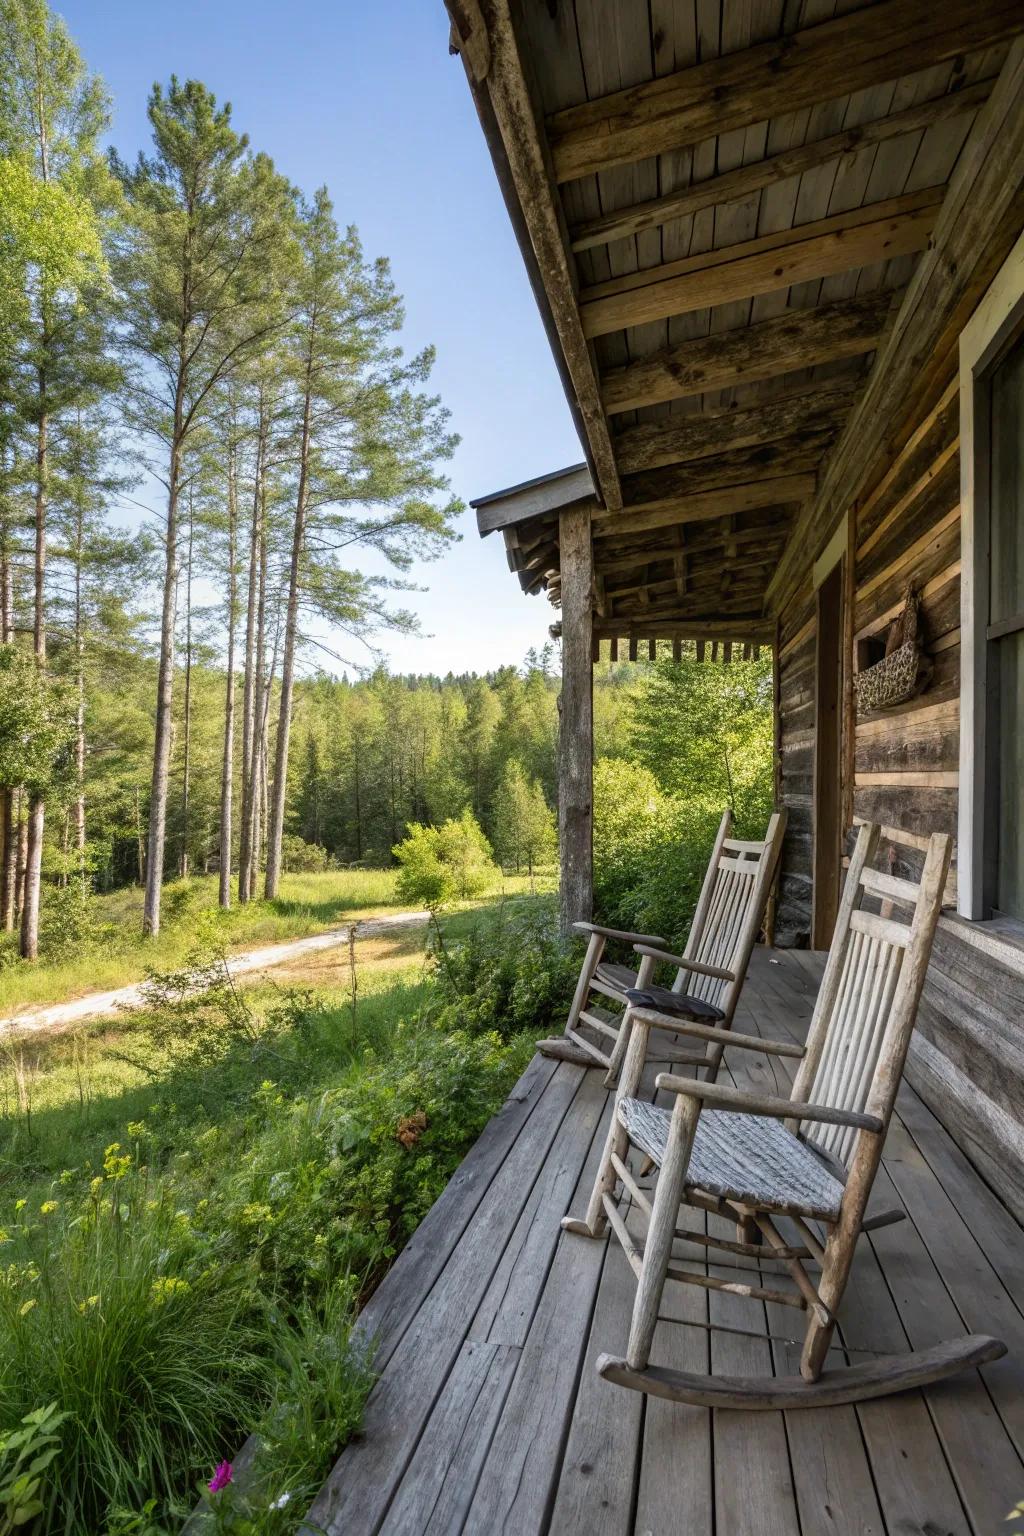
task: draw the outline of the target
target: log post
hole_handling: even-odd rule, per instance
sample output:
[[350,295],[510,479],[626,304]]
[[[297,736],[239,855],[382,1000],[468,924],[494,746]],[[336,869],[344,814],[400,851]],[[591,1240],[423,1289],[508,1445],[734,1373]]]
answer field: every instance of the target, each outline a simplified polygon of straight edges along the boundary
[[568,934],[573,922],[591,920],[593,901],[593,704],[592,681],[593,575],[590,509],[577,506],[559,512],[562,626],[562,685],[559,703],[560,721],[559,772],[560,909],[562,933]]

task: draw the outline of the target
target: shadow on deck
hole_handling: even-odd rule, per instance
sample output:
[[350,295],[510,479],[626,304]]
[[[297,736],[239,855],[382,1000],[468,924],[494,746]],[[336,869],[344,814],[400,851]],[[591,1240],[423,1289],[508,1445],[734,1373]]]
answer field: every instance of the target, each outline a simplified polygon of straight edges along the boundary
[[[600,1352],[624,1353],[635,1283],[617,1244],[561,1234],[558,1220],[570,1208],[580,1212],[594,1174],[610,1104],[598,1073],[536,1057],[374,1296],[363,1318],[378,1340],[379,1380],[369,1401],[364,1435],[345,1450],[309,1517],[332,1536],[586,1532],[588,1536],[826,1536],[993,1536],[1024,1491],[1024,1234],[913,1091],[903,1085],[871,1208],[902,1207],[908,1219],[864,1237],[840,1316],[840,1342],[845,1351],[919,1348],[970,1331],[995,1333],[1011,1353],[991,1366],[923,1391],[851,1407],[780,1413],[711,1412],[642,1397],[600,1380],[594,1366]],[[803,1326],[792,1313],[731,1295],[669,1285],[652,1359],[682,1369],[737,1374],[793,1373],[797,1352],[768,1334],[799,1338]],[[735,1028],[803,1039],[821,971],[822,956],[758,950],[754,957]],[[785,1093],[784,1061],[728,1052],[721,1080]],[[764,1333],[764,1338],[706,1330],[708,1322]]]

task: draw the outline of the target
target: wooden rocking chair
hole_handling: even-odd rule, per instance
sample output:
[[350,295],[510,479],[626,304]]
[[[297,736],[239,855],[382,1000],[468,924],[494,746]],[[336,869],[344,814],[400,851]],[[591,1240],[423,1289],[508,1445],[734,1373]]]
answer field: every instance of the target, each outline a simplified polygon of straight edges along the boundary
[[[822,1372],[860,1232],[894,1219],[890,1213],[869,1221],[864,1217],[900,1081],[937,923],[950,856],[949,836],[931,836],[920,885],[869,868],[880,828],[866,824],[860,831],[848,871],[832,945],[805,1046],[733,1034],[725,1044],[801,1060],[790,1099],[768,1097],[667,1074],[657,1076],[657,1087],[676,1096],[671,1113],[637,1097],[650,1031],[663,1028],[706,1039],[715,1032],[640,1008],[633,1009],[630,1041],[602,1162],[585,1220],[563,1219],[566,1230],[597,1238],[609,1222],[639,1280],[625,1359],[601,1355],[597,1371],[612,1382],[661,1397],[702,1406],[759,1409],[790,1409],[852,1402],[921,1386],[1005,1354],[1002,1342],[977,1334],[917,1352]],[[796,1307],[808,1314],[799,1376],[760,1379],[704,1376],[651,1366],[649,1358],[666,1278]],[[734,1284],[685,1267],[672,1253],[674,1238],[693,1241],[694,1234],[677,1228],[681,1204],[738,1219],[741,1236],[754,1225],[767,1246],[699,1234],[700,1246],[779,1261],[794,1283],[793,1290]],[[630,1143],[660,1168],[652,1202],[625,1162]],[[628,1230],[614,1193],[619,1181],[647,1220],[647,1239],[641,1245]],[[913,905],[909,925],[861,909],[864,895]],[[779,1230],[776,1222],[787,1218],[797,1237]]]
[[[687,1022],[716,1026],[710,1043],[701,1050],[662,1047],[658,1060],[706,1068],[707,1081],[714,1080],[721,1058],[720,1031],[730,1029],[754,945],[763,922],[788,816],[785,809],[771,816],[764,841],[734,840],[730,812],[723,813],[683,954],[667,953],[664,940],[655,936],[624,932],[585,922],[574,924],[576,931],[591,935],[563,1036],[537,1042],[541,1053],[590,1067],[605,1066],[607,1087],[614,1087],[629,1041],[631,1012],[627,992],[649,987],[657,963],[666,962],[678,968],[670,991],[677,995],[672,1016]],[[608,939],[629,941],[640,958],[638,970],[603,959]],[[589,1004],[592,991],[627,1006],[623,1014]],[[597,1042],[583,1033],[584,1025],[597,1036]]]

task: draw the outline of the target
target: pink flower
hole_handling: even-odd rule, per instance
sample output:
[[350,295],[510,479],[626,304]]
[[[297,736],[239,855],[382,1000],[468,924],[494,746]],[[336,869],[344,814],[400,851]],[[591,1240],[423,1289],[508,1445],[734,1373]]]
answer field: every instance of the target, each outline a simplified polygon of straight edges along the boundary
[[212,1478],[207,1485],[212,1493],[217,1493],[232,1482],[233,1474],[232,1464],[223,1460],[216,1468]]

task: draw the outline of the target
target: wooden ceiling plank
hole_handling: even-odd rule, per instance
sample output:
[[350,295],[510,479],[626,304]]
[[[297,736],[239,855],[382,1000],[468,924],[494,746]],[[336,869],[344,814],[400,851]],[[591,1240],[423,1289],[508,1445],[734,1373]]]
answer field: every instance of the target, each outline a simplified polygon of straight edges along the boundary
[[803,503],[814,491],[815,475],[807,473],[760,478],[751,482],[623,509],[612,513],[604,509],[594,517],[593,532],[595,538],[635,531],[686,524],[720,518],[724,515],[771,507],[783,507]]
[[992,88],[991,78],[964,88],[790,149],[665,196],[581,222],[572,229],[572,250],[583,251],[659,227],[669,221],[741,198],[801,174],[830,160],[857,152],[871,145],[928,128],[936,123],[977,111]]
[[620,475],[683,461],[700,459],[725,451],[768,443],[807,431],[825,431],[838,428],[853,404],[858,380],[840,381],[830,387],[802,385],[800,393],[765,401],[763,405],[745,409],[721,409],[716,412],[672,417],[662,421],[641,423],[624,431],[614,441]]
[[808,562],[823,547],[844,510],[881,478],[895,453],[955,369],[957,338],[1020,231],[1024,200],[1024,41],[1013,44],[991,95],[979,113],[959,159],[932,243],[914,273],[899,311],[879,351],[863,394],[824,466],[818,492],[802,513],[769,588],[769,598],[776,609],[797,583]]
[[556,178],[561,184],[606,168],[684,148],[720,134],[871,87],[1015,37],[1024,29],[1024,11],[1017,0],[942,0],[885,0],[787,36],[741,50],[553,114],[546,126]]
[[783,315],[728,332],[684,343],[603,376],[602,391],[606,410],[610,415],[714,390],[763,381],[799,369],[865,355],[874,350],[900,295],[879,291],[861,298],[812,309],[787,311]]
[[582,291],[580,310],[584,334],[589,338],[655,320],[791,287],[795,283],[817,279],[924,249],[937,218],[944,188],[934,188],[891,199],[782,232],[593,286]]

